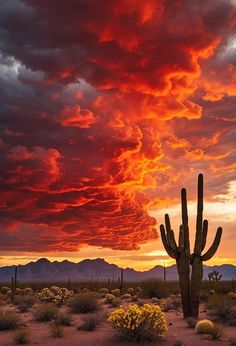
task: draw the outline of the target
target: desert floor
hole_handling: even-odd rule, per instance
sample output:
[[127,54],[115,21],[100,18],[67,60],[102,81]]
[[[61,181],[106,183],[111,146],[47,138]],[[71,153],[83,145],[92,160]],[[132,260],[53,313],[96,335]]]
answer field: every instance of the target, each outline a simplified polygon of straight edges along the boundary
[[[117,346],[130,345],[160,345],[173,346],[176,340],[181,340],[187,346],[202,346],[207,345],[212,346],[219,345],[230,345],[230,339],[236,336],[236,327],[224,327],[224,333],[220,340],[211,340],[205,336],[196,334],[194,330],[187,327],[186,323],[183,319],[181,313],[169,311],[165,313],[169,325],[168,330],[165,334],[164,338],[157,343],[129,343],[122,341],[118,341],[117,336],[113,328],[104,322],[94,331],[78,331],[76,327],[80,324],[81,314],[73,314],[73,321],[72,325],[64,328],[64,336],[61,338],[54,338],[50,336],[49,323],[35,322],[32,316],[31,312],[23,313],[20,315],[30,329],[31,335],[31,342],[27,345],[58,346],[108,346],[113,345]],[[0,346],[11,346],[15,345],[13,339],[14,331],[0,331]],[[200,318],[206,318],[207,314],[202,305],[201,310]],[[113,309],[105,305],[103,311],[109,314]],[[62,310],[66,311],[67,307],[61,307]]]

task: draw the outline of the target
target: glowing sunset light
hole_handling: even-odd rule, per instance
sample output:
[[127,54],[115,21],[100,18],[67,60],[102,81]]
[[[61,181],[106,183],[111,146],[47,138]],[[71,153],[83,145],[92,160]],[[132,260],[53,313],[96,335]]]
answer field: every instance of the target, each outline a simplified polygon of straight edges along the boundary
[[204,173],[204,215],[209,221],[209,244],[218,226],[223,228],[223,238],[217,254],[208,264],[236,263],[235,247],[236,209],[236,65],[235,61],[236,37],[236,8],[234,0],[196,1],[133,0],[89,1],[74,0],[65,4],[65,0],[0,0],[0,84],[1,88],[0,107],[0,153],[1,157],[0,188],[0,265],[23,264],[41,257],[61,261],[65,259],[77,262],[85,258],[102,258],[112,263],[145,271],[158,264],[173,265],[174,261],[167,255],[159,237],[159,226],[167,212],[171,215],[174,232],[178,232],[180,221],[180,189],[185,186],[188,191],[190,227],[190,237],[194,236],[196,204],[196,180],[199,173]]

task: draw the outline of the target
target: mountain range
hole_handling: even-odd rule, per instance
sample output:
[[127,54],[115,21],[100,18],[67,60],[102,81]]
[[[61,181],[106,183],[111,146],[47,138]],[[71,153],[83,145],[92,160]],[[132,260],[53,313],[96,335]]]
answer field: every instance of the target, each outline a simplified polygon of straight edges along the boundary
[[[70,282],[96,280],[104,280],[113,279],[117,280],[120,276],[121,268],[114,264],[110,264],[103,259],[99,258],[93,260],[87,259],[77,263],[72,262],[65,260],[61,262],[56,261],[50,262],[47,258],[42,258],[34,262],[23,265],[18,265],[18,277],[19,281],[30,281],[53,282],[62,282],[70,279]],[[164,270],[162,266],[158,265],[147,271],[138,271],[131,268],[127,268],[123,270],[124,278],[125,281],[140,281],[152,278],[163,278],[163,274]],[[236,266],[227,264],[224,264],[219,266],[204,266],[204,278],[208,278],[208,273],[214,269],[219,271],[222,275],[222,280],[229,280],[236,279]],[[15,266],[8,266],[0,267],[0,282],[9,282],[14,274]],[[166,279],[172,281],[178,279],[176,264],[171,266],[166,268]]]

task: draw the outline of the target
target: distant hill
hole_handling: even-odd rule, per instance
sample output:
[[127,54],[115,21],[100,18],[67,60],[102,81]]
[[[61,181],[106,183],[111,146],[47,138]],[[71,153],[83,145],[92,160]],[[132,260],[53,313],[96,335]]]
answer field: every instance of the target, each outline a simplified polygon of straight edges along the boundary
[[[105,260],[100,258],[92,260],[88,259],[82,261],[78,263],[75,263],[65,260],[61,262],[56,261],[52,262],[44,258],[42,258],[35,262],[31,262],[25,265],[18,265],[18,277],[20,281],[43,281],[54,282],[67,281],[69,277],[72,282],[79,281],[88,281],[92,279],[95,280],[98,278],[101,280],[113,279],[111,278],[117,279],[120,275],[121,268],[116,265],[107,263]],[[150,278],[163,278],[163,267],[158,265],[147,271],[142,272],[129,268],[124,269],[124,277],[125,281],[141,281]],[[222,280],[227,280],[236,279],[236,266],[225,264],[218,266],[204,266],[204,278],[208,278],[208,273],[214,269],[218,270],[222,275]],[[4,267],[0,267],[0,282],[9,282],[14,274],[14,270],[15,266],[6,266]],[[178,280],[176,265],[174,265],[166,268],[166,272],[167,280]]]

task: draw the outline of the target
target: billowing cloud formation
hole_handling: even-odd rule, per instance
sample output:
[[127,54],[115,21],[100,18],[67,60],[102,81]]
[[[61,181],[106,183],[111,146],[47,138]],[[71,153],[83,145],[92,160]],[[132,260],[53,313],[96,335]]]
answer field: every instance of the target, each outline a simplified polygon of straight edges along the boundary
[[186,179],[192,185],[196,172],[202,171],[215,178],[216,182],[210,186],[212,198],[220,185],[225,193],[229,182],[235,178],[235,117],[232,112],[236,97],[234,56],[235,9],[231,1],[175,1],[137,0],[121,1],[73,0],[68,4],[63,0],[2,0],[0,6],[0,70],[1,99],[0,104],[1,126],[0,148],[1,162],[1,250],[38,251],[75,250],[84,244],[121,249],[136,249],[140,244],[157,237],[155,226],[156,220],[147,213],[149,208],[171,203],[176,197],[176,185]]

